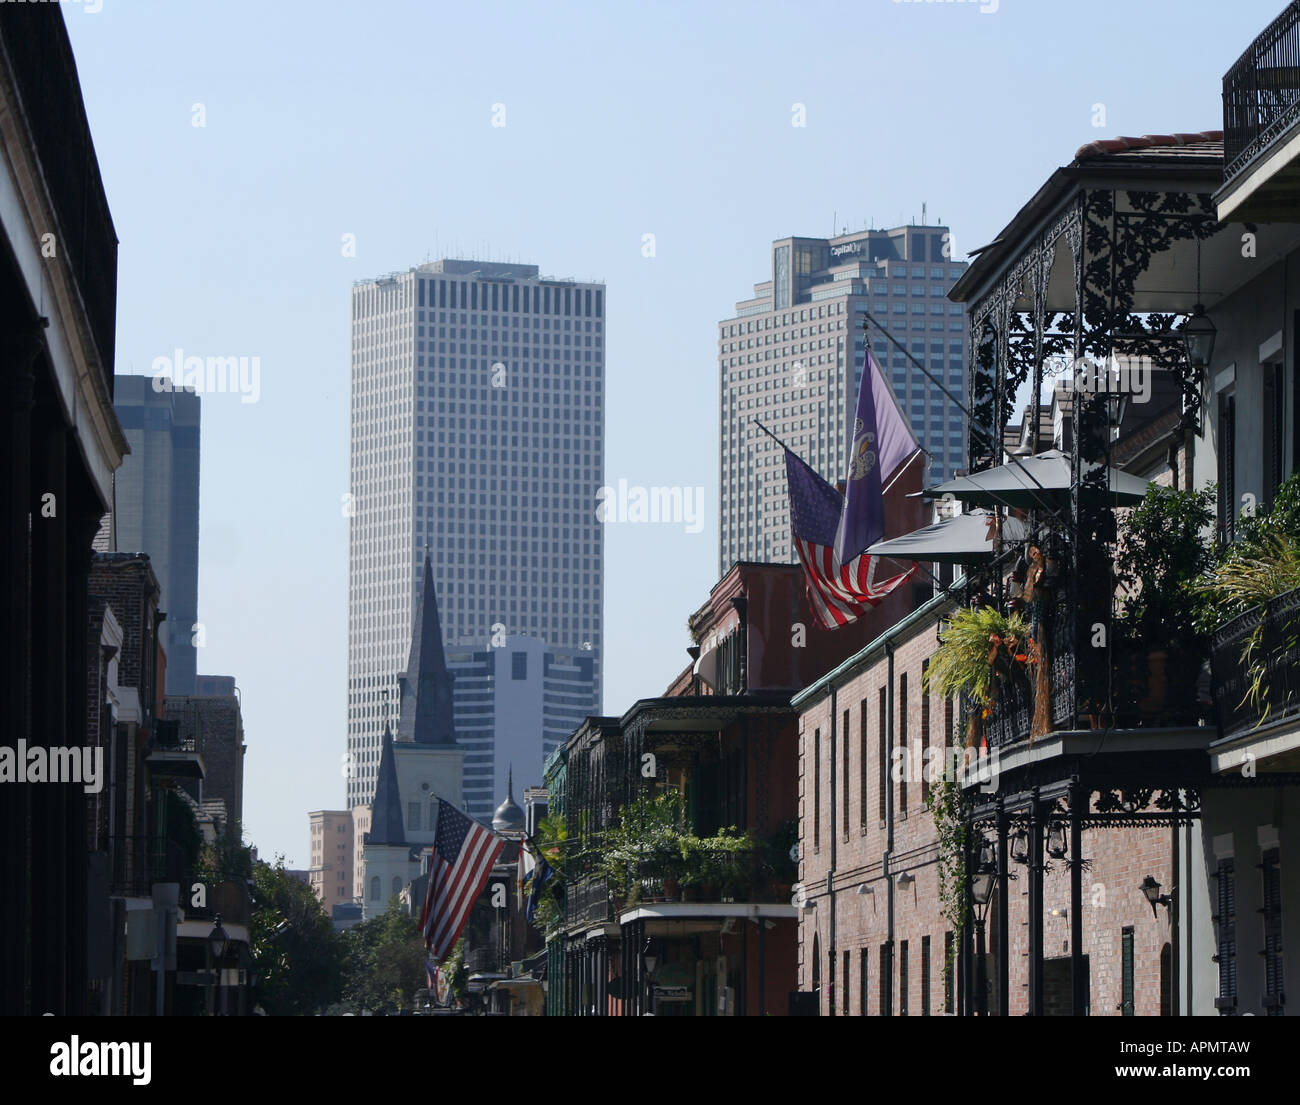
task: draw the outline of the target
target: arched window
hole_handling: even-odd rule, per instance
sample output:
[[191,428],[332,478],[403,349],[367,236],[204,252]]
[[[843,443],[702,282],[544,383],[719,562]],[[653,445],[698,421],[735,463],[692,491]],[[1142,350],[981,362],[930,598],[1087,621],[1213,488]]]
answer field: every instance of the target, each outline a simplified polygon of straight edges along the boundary
[[371,878],[370,885],[370,900],[375,901],[379,900],[381,892],[381,884],[380,877],[376,875]]
[[400,894],[402,887],[402,879],[398,876],[394,876],[392,884],[392,893],[396,895]]
[[820,948],[819,934],[814,933],[812,952],[812,990],[818,994],[818,1000],[820,1004],[821,975]]

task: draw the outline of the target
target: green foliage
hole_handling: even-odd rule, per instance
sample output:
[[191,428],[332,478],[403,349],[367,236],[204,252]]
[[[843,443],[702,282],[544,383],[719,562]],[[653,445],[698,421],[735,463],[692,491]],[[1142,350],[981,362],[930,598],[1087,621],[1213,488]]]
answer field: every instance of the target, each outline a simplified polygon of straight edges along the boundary
[[642,877],[655,877],[690,885],[713,885],[735,894],[752,879],[756,843],[749,833],[740,831],[734,826],[724,828],[710,836],[700,836],[687,829],[683,799],[678,792],[672,790],[657,794],[643,794],[622,809],[618,825],[608,833],[595,866],[609,881],[615,892],[627,897],[633,893]]
[[243,844],[241,823],[232,819],[226,823],[214,844],[203,847],[199,871],[200,878],[211,885],[232,881],[245,881],[253,877],[253,866],[251,850]]
[[616,893],[627,896],[644,871],[653,871],[661,878],[680,880],[686,867],[682,851],[682,838],[684,834],[684,805],[680,793],[671,790],[658,795],[648,793],[640,795],[621,810],[618,824],[607,834],[605,845],[597,861],[598,870],[606,876]]
[[952,944],[954,955],[961,944],[961,937],[967,913],[967,896],[965,862],[967,842],[967,828],[962,806],[963,801],[961,788],[957,780],[941,779],[931,783],[926,796],[926,802],[934,823],[939,846],[938,865],[939,897],[942,912],[952,926],[954,937]]
[[1295,473],[1279,486],[1267,511],[1258,511],[1252,516],[1242,516],[1237,522],[1237,536],[1233,545],[1226,551],[1229,557],[1235,554],[1250,557],[1257,557],[1264,552],[1273,537],[1280,536],[1300,544],[1300,473]]
[[451,1005],[457,1005],[463,1003],[467,996],[468,971],[464,959],[465,943],[463,936],[442,964],[442,968],[449,978],[451,999]]
[[924,680],[925,690],[945,696],[962,693],[970,695],[980,706],[989,707],[994,701],[998,684],[1016,673],[1017,658],[1027,654],[1019,651],[1024,645],[1029,632],[1028,623],[1018,614],[1005,615],[991,605],[977,608],[963,608],[955,612],[929,665]]
[[1118,577],[1130,595],[1122,602],[1117,628],[1126,639],[1146,647],[1159,647],[1192,652],[1200,647],[1203,598],[1197,585],[1213,565],[1214,552],[1202,539],[1215,517],[1215,491],[1211,487],[1198,492],[1177,490],[1151,485],[1146,498],[1129,513],[1122,527],[1116,558]]
[[[1271,600],[1300,587],[1300,472],[1289,477],[1279,488],[1269,509],[1239,520],[1237,540],[1223,551],[1199,590],[1206,603],[1202,610],[1202,628],[1208,631],[1247,611],[1264,608]],[[1267,666],[1272,658],[1263,652],[1264,623],[1261,618],[1243,644],[1241,659],[1248,686],[1242,702],[1248,702],[1260,715],[1258,724],[1264,724],[1272,707]],[[1286,651],[1300,646],[1300,626],[1294,623],[1286,628]]]
[[252,869],[254,903],[250,936],[255,975],[254,1000],[271,1015],[310,1015],[339,1000],[343,978],[343,948],[339,937],[311,887],[285,871],[283,857],[278,855],[274,866],[260,861]]
[[[1300,586],[1300,542],[1290,535],[1274,533],[1259,536],[1250,549],[1235,550],[1212,572],[1205,589],[1223,618],[1264,606],[1272,600]],[[1248,702],[1260,715],[1258,724],[1263,724],[1271,710],[1271,690],[1267,667],[1272,657],[1265,654],[1263,647],[1265,620],[1260,618],[1246,638],[1242,648],[1241,661],[1246,675],[1247,689],[1242,701]],[[1300,627],[1293,622],[1287,629],[1287,652],[1294,650],[1300,642]]]
[[354,926],[343,934],[346,965],[343,991],[344,1001],[355,1009],[379,1012],[400,1009],[410,1002],[416,990],[426,988],[426,948],[416,920],[403,909],[397,896],[392,896],[385,913]]

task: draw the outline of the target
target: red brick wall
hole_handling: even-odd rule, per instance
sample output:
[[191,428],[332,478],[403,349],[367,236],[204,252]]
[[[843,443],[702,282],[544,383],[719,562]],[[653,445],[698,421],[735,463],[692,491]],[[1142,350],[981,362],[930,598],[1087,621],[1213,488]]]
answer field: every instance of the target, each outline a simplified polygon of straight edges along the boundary
[[[908,945],[907,1014],[921,1015],[923,1008],[922,945],[930,937],[930,1014],[944,1013],[944,938],[954,926],[941,914],[935,825],[924,804],[920,779],[895,780],[891,763],[890,780],[895,802],[895,834],[889,880],[881,866],[888,844],[879,787],[880,724],[879,696],[888,679],[888,659],[883,655],[836,691],[835,747],[836,823],[831,826],[831,702],[829,694],[807,705],[799,721],[800,880],[815,908],[800,911],[799,989],[813,989],[813,934],[821,956],[821,1014],[830,1014],[829,957],[834,916],[835,1015],[843,1015],[845,950],[850,952],[849,1002],[853,1016],[861,1010],[860,955],[865,947],[868,957],[868,1015],[881,1015],[881,946],[889,940],[889,894],[894,894],[893,1015],[900,1015],[902,942]],[[1171,939],[1167,912],[1162,906],[1156,919],[1139,888],[1148,874],[1170,888],[1169,829],[1093,829],[1084,833],[1084,951],[1089,957],[1091,1015],[1116,1015],[1121,993],[1121,932],[1133,927],[1135,1015],[1159,1015],[1161,1007],[1160,949]],[[923,732],[922,662],[932,653],[937,640],[934,622],[897,641],[894,658],[895,746],[901,738],[904,713],[908,743],[919,751]],[[1014,864],[1010,890],[1010,1014],[1023,1015],[1028,1007],[1028,869]],[[1064,916],[1044,918],[1044,958],[1069,956],[1069,876],[1064,860],[1053,860],[1044,885],[1044,912],[1063,910]],[[929,695],[929,740],[934,748],[945,742],[945,702]],[[996,903],[989,910],[989,977],[994,986],[989,1008],[996,1012]],[[848,830],[844,826],[844,709],[848,709]],[[866,789],[862,787],[861,703],[867,702]],[[820,775],[820,830],[814,843],[815,773]],[[836,852],[832,893],[825,893],[833,833]],[[907,873],[914,881],[899,887],[898,875]],[[907,678],[906,703],[901,690],[902,676]]]

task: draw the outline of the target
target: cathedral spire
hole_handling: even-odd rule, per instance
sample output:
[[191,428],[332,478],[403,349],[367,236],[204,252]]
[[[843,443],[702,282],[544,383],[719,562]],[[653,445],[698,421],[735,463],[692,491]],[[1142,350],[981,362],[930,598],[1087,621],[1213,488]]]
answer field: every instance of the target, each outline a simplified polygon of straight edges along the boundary
[[405,844],[402,812],[391,730],[386,723],[375,791],[372,802],[371,827],[365,838],[366,844]]
[[417,598],[407,670],[400,678],[401,698],[397,740],[422,744],[455,744],[452,689],[454,677],[447,667],[429,553],[426,547],[421,588]]

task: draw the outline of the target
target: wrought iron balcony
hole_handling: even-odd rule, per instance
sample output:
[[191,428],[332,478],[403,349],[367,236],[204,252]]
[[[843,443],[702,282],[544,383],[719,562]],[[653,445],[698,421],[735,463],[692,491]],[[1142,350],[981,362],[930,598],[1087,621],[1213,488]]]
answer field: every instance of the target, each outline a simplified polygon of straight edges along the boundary
[[205,775],[205,766],[195,738],[181,736],[178,719],[154,719],[152,729],[152,736],[147,762],[154,773],[161,776],[202,779]]
[[108,837],[111,875],[110,891],[113,895],[127,897],[150,897],[154,883],[186,883],[190,881],[191,865],[190,859],[176,842],[144,835]]
[[[1052,647],[1047,682],[1050,699],[1046,724],[1039,735],[1058,730],[1099,728],[1134,729],[1196,725],[1202,713],[1196,686],[1203,658],[1115,638],[1109,647],[1093,646],[1091,623],[1084,624],[1076,641],[1076,621],[1059,610],[1052,629]],[[1030,674],[1001,684],[995,703],[983,724],[983,734],[990,748],[1003,748],[1029,740],[1034,720],[1037,680]],[[971,705],[963,702],[963,722],[970,716]]]
[[[1258,727],[1263,723],[1283,720],[1300,713],[1300,588],[1272,600],[1266,607],[1247,612],[1221,626],[1214,636],[1212,650],[1213,693],[1221,732],[1226,736],[1240,735]],[[1249,664],[1243,657],[1244,650],[1256,633],[1259,637],[1252,650]],[[1252,696],[1249,692],[1257,677],[1262,693]]]
[[565,925],[598,924],[611,920],[611,912],[608,883],[604,877],[579,879],[567,887]]
[[1300,119],[1300,0],[1294,1],[1259,35],[1223,78],[1224,192],[1257,167],[1259,158]]

